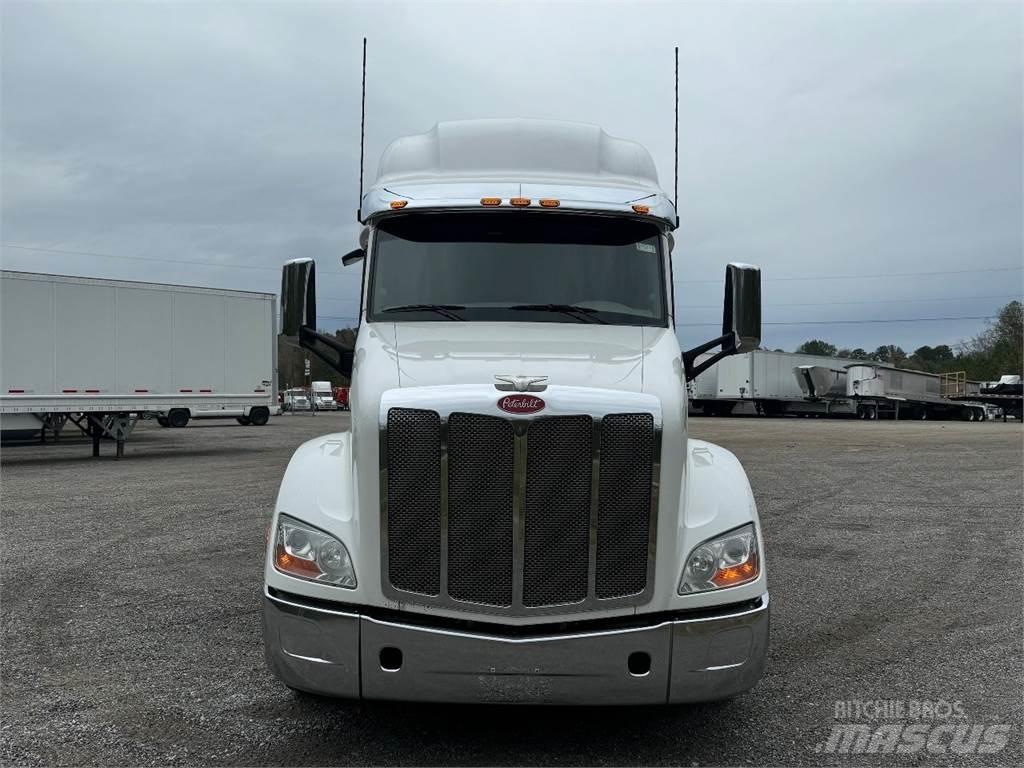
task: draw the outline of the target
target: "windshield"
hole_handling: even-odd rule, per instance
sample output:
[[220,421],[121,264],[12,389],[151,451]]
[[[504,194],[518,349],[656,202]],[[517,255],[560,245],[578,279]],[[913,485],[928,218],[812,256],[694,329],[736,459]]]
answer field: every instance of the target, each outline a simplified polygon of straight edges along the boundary
[[377,230],[371,267],[368,305],[370,321],[509,321],[595,323],[667,327],[665,279],[659,230],[654,224],[623,218],[509,211],[450,214],[414,214],[383,221]]

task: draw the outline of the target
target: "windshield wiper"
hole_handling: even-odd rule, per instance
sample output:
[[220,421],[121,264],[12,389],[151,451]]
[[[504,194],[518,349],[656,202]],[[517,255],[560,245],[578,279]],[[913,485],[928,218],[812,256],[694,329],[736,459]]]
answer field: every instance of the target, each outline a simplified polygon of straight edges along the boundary
[[461,305],[447,304],[409,304],[386,307],[381,310],[382,313],[395,312],[405,312],[428,311],[437,313],[449,319],[462,321],[465,318],[455,313],[458,311],[465,310],[465,306]]
[[506,308],[513,311],[536,311],[560,313],[564,314],[584,322],[594,322],[604,324],[608,322],[595,315],[600,311],[589,307],[569,304],[546,303],[548,304],[522,304],[510,306]]

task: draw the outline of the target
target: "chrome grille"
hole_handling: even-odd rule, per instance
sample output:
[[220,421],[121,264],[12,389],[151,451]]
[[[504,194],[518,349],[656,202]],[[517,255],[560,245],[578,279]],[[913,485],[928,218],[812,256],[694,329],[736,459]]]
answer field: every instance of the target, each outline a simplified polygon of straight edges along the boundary
[[382,547],[385,594],[395,600],[467,610],[522,615],[633,605],[649,599],[652,583],[660,433],[652,413],[636,413],[508,418],[482,414],[393,407],[387,409],[381,436]]

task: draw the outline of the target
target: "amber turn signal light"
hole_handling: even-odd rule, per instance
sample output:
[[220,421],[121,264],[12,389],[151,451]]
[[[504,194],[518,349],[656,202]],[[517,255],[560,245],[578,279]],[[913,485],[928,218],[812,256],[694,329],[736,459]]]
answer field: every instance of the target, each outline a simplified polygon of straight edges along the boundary
[[631,207],[636,213],[644,215],[649,214],[650,210],[649,206],[639,204],[635,204]]
[[717,587],[723,587],[746,583],[755,579],[759,574],[759,565],[756,551],[752,551],[746,561],[737,565],[718,569],[710,581]]

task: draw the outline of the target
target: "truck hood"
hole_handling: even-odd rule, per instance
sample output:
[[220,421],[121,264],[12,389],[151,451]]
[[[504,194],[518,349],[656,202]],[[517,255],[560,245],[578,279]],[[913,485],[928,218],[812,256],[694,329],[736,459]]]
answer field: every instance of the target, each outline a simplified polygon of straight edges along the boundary
[[493,376],[503,374],[547,376],[550,384],[598,387],[640,392],[643,385],[643,328],[635,327],[564,323],[396,323],[392,327],[400,387],[410,387],[491,381]]

